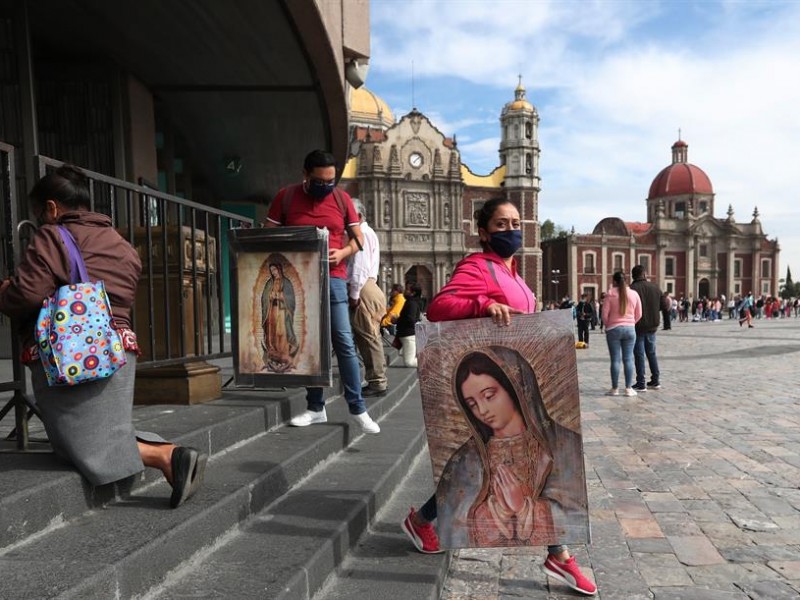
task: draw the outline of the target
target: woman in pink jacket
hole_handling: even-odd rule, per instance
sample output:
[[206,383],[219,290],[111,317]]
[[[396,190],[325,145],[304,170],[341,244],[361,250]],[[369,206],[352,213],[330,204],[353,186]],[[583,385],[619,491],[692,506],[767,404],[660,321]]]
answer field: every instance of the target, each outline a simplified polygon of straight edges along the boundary
[[608,290],[603,306],[603,322],[605,326],[607,343],[611,360],[610,366],[612,386],[607,395],[615,396],[619,394],[618,386],[620,371],[620,361],[624,367],[625,385],[624,396],[636,396],[637,392],[631,387],[634,375],[634,357],[633,350],[636,339],[635,324],[642,316],[642,306],[639,294],[627,286],[624,273],[618,271],[613,274],[613,286]]
[[[475,215],[482,251],[465,257],[457,266],[450,280],[430,302],[426,314],[429,321],[439,321],[489,317],[499,326],[509,326],[512,314],[534,313],[536,308],[536,298],[517,271],[517,264],[512,255],[522,246],[521,220],[517,208],[505,198],[496,198],[487,201]],[[437,534],[432,524],[437,516],[436,498],[433,494],[418,512],[413,509],[400,525],[421,553],[442,553]],[[582,574],[566,545],[548,546],[548,556],[543,565],[546,574],[585,594],[594,595],[597,586]]]

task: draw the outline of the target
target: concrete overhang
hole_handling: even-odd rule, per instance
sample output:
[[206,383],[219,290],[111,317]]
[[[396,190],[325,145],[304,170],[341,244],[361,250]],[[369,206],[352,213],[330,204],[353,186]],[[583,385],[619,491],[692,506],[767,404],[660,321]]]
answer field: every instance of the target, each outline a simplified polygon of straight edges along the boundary
[[[312,148],[329,148],[344,166],[347,150],[347,115],[341,37],[315,0],[139,0],[128,2],[110,2],[106,0],[30,0],[28,9],[35,49],[70,56],[91,56],[96,60],[105,57],[144,83],[167,110],[170,119],[186,140],[194,164],[220,200],[268,198],[281,186],[299,179],[304,155]],[[240,157],[242,168],[234,177],[224,171],[225,158]]]

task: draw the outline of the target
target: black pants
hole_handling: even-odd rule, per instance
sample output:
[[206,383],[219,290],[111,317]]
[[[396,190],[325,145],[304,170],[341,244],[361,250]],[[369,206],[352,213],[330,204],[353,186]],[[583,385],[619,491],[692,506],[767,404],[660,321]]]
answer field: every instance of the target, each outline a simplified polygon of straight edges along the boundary
[[578,341],[585,342],[588,346],[589,340],[589,330],[590,320],[577,320],[578,332]]

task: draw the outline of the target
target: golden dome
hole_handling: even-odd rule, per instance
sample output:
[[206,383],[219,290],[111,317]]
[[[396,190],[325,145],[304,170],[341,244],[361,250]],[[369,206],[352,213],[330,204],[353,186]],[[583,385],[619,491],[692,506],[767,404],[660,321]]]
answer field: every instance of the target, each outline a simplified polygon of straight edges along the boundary
[[395,119],[391,110],[386,102],[368,89],[363,86],[357,89],[350,87],[350,93],[349,104],[350,108],[349,115],[351,125],[357,125],[377,127],[383,129],[390,127],[395,124]]
[[534,107],[526,98],[526,91],[524,86],[522,83],[522,77],[520,74],[518,86],[515,89],[515,100],[512,101],[506,104],[503,110],[503,115],[508,111],[526,110],[524,111],[535,111]]
[[526,100],[522,99],[516,100],[511,102],[506,105],[508,110],[533,110],[533,105]]

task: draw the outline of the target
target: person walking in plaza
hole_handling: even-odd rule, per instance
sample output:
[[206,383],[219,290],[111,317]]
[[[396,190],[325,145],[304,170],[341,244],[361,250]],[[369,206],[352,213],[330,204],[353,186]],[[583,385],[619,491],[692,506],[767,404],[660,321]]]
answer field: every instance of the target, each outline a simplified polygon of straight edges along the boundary
[[[22,362],[30,368],[34,396],[52,449],[59,459],[73,465],[94,487],[134,476],[146,467],[158,468],[172,488],[170,506],[175,508],[192,496],[202,484],[207,455],[193,448],[178,446],[153,433],[134,431],[132,413],[138,344],[131,322],[132,307],[142,266],[136,250],[116,231],[109,216],[92,212],[88,180],[82,171],[73,166],[63,166],[46,175],[35,184],[29,196],[31,210],[37,217],[39,226],[14,277],[0,284],[0,311],[16,320],[19,327],[23,350]],[[67,245],[69,238],[75,241],[91,281],[102,281],[112,310],[112,327],[119,333],[126,362],[109,377],[71,385],[49,386],[33,333],[43,301],[61,287],[74,283],[71,273],[73,263]],[[80,331],[83,325],[74,324],[72,332]],[[82,364],[94,357],[87,354]]]
[[353,199],[363,237],[363,250],[352,257],[348,264],[348,285],[352,327],[355,341],[365,366],[365,377],[368,384],[362,391],[362,398],[384,396],[388,387],[387,370],[380,328],[380,323],[386,308],[386,296],[377,284],[380,258],[380,250],[378,236],[366,221],[364,207],[360,200]]
[[754,309],[755,310],[753,294],[750,291],[747,296],[743,300],[741,304],[739,322],[740,328],[746,322],[749,328],[753,328],[752,319]]
[[[362,395],[360,369],[349,318],[346,259],[356,254],[364,243],[356,211],[349,194],[336,189],[336,169],[334,156],[322,150],[314,150],[305,157],[302,183],[280,189],[270,207],[264,227],[295,226],[310,226],[329,229],[330,321],[332,343],[351,417],[364,433],[373,434],[380,433],[380,427],[368,414]],[[301,427],[328,422],[322,387],[309,387],[306,394],[307,410],[289,421],[292,426]]]
[[[522,244],[521,220],[518,209],[506,198],[495,198],[487,201],[475,215],[482,251],[466,256],[456,267],[449,281],[432,300],[427,311],[428,321],[455,320],[490,317],[498,327],[509,326],[513,314],[524,314],[536,312],[536,298],[516,269],[517,263],[513,256]],[[420,552],[429,553],[442,552],[436,531],[432,523],[437,517],[436,495],[432,495],[417,512],[413,507],[401,524],[402,528]],[[587,595],[596,594],[596,586],[583,573],[565,545],[550,546],[542,568],[546,574]]]
[[595,319],[593,307],[588,294],[582,294],[576,308],[576,315],[578,334],[578,341],[585,343],[587,348],[589,343],[589,328]]
[[405,288],[405,301],[398,317],[395,322],[396,326],[396,334],[401,344],[401,350],[403,361],[405,367],[417,368],[416,346],[415,329],[416,323],[421,320],[423,312],[422,290],[418,284],[408,282]]
[[[647,281],[645,268],[641,265],[636,265],[632,270],[633,281],[630,286],[641,298],[641,318],[635,323],[636,341],[634,349],[634,355],[636,374],[636,382],[633,388],[638,392],[643,392],[660,389],[660,374],[656,351],[656,334],[659,325],[662,302],[662,292],[655,283]],[[646,382],[645,358],[650,370],[650,380]]]
[[625,383],[624,396],[636,396],[637,392],[632,387],[635,372],[634,365],[634,347],[636,340],[635,324],[642,316],[641,300],[638,294],[627,286],[623,272],[617,271],[613,275],[612,279],[613,283],[607,292],[603,307],[603,320],[606,330],[606,338],[611,361],[610,370],[612,387],[606,395],[615,396],[619,395],[620,362],[623,366]]
[[668,293],[664,292],[661,298],[661,311],[663,326],[663,330],[671,330],[671,323],[672,305],[673,301]]

